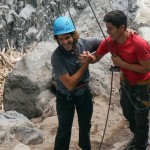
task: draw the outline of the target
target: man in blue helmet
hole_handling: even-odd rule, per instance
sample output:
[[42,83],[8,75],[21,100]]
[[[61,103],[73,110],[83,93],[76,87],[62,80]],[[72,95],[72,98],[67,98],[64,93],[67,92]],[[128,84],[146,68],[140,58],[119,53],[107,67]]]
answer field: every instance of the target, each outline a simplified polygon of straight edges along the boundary
[[57,18],[54,22],[53,27],[54,37],[58,44],[58,46],[53,53],[51,60],[52,65],[56,76],[57,83],[56,90],[57,88],[56,97],[56,106],[58,117],[58,129],[55,141],[54,150],[69,150],[70,139],[72,126],[75,110],[75,108],[78,116],[79,132],[79,147],[85,150],[91,150],[90,137],[91,119],[93,111],[92,95],[91,95],[88,83],[89,81],[89,72],[88,67],[92,57],[88,57],[87,61],[83,64],[82,66],[78,60],[78,56],[83,53],[87,54],[96,50],[100,44],[100,40],[95,38],[79,38],[79,35],[75,28],[74,24],[70,18],[63,16]]

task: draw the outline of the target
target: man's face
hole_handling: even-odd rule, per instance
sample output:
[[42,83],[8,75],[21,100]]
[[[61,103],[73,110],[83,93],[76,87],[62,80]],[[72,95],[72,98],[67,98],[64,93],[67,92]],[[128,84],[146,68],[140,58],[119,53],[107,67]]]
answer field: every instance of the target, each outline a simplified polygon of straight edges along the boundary
[[112,41],[116,41],[121,37],[122,33],[123,29],[122,31],[122,27],[120,27],[118,28],[111,23],[107,22],[106,24],[107,32],[112,40]]
[[73,38],[70,34],[60,34],[62,35],[58,35],[58,40],[61,46],[64,46],[62,47],[68,51],[74,50],[73,49],[73,41],[74,43]]

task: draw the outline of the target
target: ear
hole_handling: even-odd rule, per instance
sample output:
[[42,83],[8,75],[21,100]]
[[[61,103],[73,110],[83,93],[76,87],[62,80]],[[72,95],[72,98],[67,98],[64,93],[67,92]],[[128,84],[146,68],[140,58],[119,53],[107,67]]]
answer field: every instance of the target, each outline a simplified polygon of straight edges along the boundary
[[123,31],[127,30],[126,29],[125,25],[121,25],[119,28]]

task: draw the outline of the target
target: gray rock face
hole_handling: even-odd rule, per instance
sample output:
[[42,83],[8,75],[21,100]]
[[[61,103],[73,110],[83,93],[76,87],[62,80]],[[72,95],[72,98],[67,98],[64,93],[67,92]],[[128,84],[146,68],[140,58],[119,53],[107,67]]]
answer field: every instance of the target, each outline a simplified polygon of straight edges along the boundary
[[50,39],[50,35],[52,34],[52,25],[55,18],[66,13],[67,9],[66,7],[74,7],[77,9],[81,9],[85,8],[85,2],[82,0],[82,1],[64,0],[12,0],[5,0],[1,1],[0,2],[0,36],[3,39],[0,45],[0,50],[5,50],[9,48],[11,48],[15,49],[19,51],[24,51],[25,53],[25,49],[29,48],[34,42],[38,43],[42,41],[46,41]]
[[19,127],[19,128],[15,130],[15,134],[16,138],[17,139],[23,143],[27,145],[34,145],[39,144],[43,142],[43,137],[39,130],[37,129],[25,127]]
[[108,97],[110,90],[110,79],[111,74],[109,70],[110,66],[110,55],[106,55],[103,59],[103,61],[98,62],[95,64],[90,65],[90,83],[89,81],[90,85],[92,94],[97,96],[99,95]]
[[29,150],[31,149],[27,146],[21,143],[20,143],[16,145],[13,150]]
[[[49,109],[45,107],[48,103],[48,101],[51,97],[48,91],[50,87],[50,81],[52,73],[50,66],[51,53],[49,50],[50,46],[52,48],[53,45],[49,45],[49,48],[41,47],[45,45],[39,44],[39,47],[35,50],[29,55],[24,57],[21,61],[17,63],[13,71],[7,76],[6,83],[4,89],[4,108],[6,111],[11,110],[15,110],[23,114],[29,118],[33,118],[39,116],[41,116],[45,108]],[[92,89],[92,93],[95,95],[108,95],[108,91],[110,84],[107,79],[109,78],[108,70],[110,66],[110,62],[106,61],[108,62],[102,61],[97,65],[92,65],[91,70],[91,80],[90,85]],[[133,6],[133,1],[126,1],[117,0],[117,3],[113,0],[109,2],[102,0],[101,3],[101,7],[97,7],[95,2],[92,8],[95,8],[95,12],[99,13],[98,16],[105,13],[105,11],[109,11],[113,7],[116,9],[120,9],[124,10],[129,17],[133,23],[133,18],[134,18],[137,6],[135,3]],[[94,29],[93,22],[91,22],[93,15],[89,15],[87,18],[87,12],[89,12],[89,6],[82,12],[82,21],[80,17],[76,23],[80,33],[83,34],[82,30],[89,30],[90,35],[95,32],[98,34],[97,30]],[[49,4],[49,7],[53,4],[52,8],[55,6],[53,1],[51,4],[49,1],[45,1],[45,4]],[[82,0],[80,4],[85,4]],[[84,25],[85,24],[89,25],[89,28]],[[40,7],[39,1],[37,4]],[[40,17],[41,13],[37,16]],[[91,1],[92,5],[94,1]],[[125,9],[123,5],[126,5]],[[62,1],[65,3],[67,1]],[[57,1],[57,3],[59,2],[61,1]],[[34,14],[32,17],[34,18]],[[53,15],[56,16],[56,14]],[[80,25],[77,24],[80,23]],[[86,29],[83,28],[86,27]],[[130,9],[129,7],[130,4]],[[134,13],[129,13],[132,12]]]
[[17,63],[12,72],[8,74],[5,84],[4,89],[4,101],[3,99],[4,105],[4,110],[6,111],[11,110],[15,110],[18,112],[23,114],[29,118],[33,118],[42,115],[42,111],[36,107],[38,102],[37,100],[39,95],[42,91],[49,90],[50,88],[50,81],[52,73],[52,71],[50,65],[50,60],[51,56],[50,45],[46,47],[42,47],[42,44],[39,44],[33,52],[26,56],[22,58],[22,60]]
[[75,8],[82,9],[84,9],[85,8],[87,4],[85,0],[74,0],[74,4]]
[[43,136],[39,130],[33,127],[33,125],[26,117],[21,114],[20,114],[15,111],[7,111],[9,112],[1,113],[0,114],[0,144],[7,143],[17,140],[25,144],[38,144],[43,142]]

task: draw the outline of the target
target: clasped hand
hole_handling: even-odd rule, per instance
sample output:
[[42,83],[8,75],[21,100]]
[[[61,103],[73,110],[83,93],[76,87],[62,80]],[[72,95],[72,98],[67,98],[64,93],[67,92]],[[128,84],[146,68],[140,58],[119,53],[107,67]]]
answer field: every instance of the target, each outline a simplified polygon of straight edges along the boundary
[[78,58],[81,64],[90,63],[90,61],[91,61],[93,57],[91,53],[88,51],[83,51],[83,53],[79,55],[79,57]]

